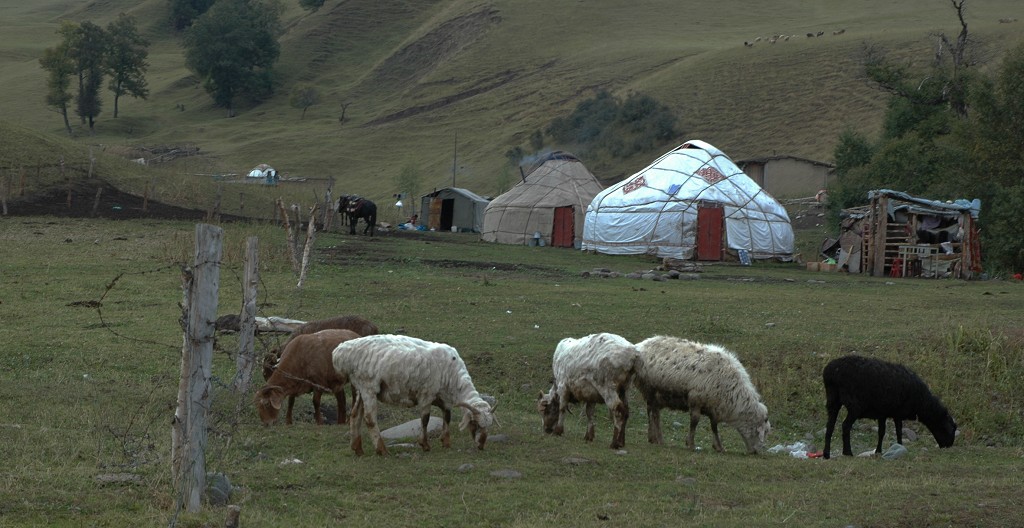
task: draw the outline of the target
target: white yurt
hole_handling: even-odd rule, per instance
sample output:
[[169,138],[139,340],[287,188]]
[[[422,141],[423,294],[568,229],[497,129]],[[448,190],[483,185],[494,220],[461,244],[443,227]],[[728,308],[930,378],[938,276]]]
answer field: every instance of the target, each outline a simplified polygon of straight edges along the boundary
[[737,258],[792,260],[794,236],[788,215],[783,206],[753,181],[725,154],[705,141],[691,140],[670,151],[634,175],[605,189],[593,199],[586,211],[582,249],[608,254],[650,254],[660,257],[709,261]]

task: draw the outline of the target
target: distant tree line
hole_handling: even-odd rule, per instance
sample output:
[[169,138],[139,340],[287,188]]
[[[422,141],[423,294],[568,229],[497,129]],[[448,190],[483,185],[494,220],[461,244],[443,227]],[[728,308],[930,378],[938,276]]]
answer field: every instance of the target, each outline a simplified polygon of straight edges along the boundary
[[[97,117],[102,111],[101,91],[104,79],[108,79],[107,87],[114,95],[114,118],[118,117],[120,97],[125,95],[144,99],[149,96],[145,77],[149,42],[140,36],[133,18],[123,13],[105,28],[88,21],[79,24],[69,21],[63,21],[57,33],[61,39],[55,47],[45,49],[39,63],[48,75],[44,98],[47,104],[61,114],[67,133],[72,133],[68,112],[73,110],[92,132]],[[76,80],[78,88],[73,95],[71,90]]]
[[873,139],[849,129],[841,133],[834,154],[837,182],[830,191],[830,214],[837,220],[841,209],[866,204],[869,189],[888,188],[935,199],[978,198],[983,202],[980,219],[985,267],[994,272],[1024,270],[1024,43],[1010,50],[990,75],[977,71],[963,11],[966,0],[951,0],[961,22],[961,31],[954,41],[943,34],[935,35],[937,53],[926,69],[918,70],[889,60],[875,48],[866,48],[865,73],[875,85],[891,94],[880,135]]
[[[672,110],[649,95],[634,92],[627,95],[624,99],[613,95],[605,90],[601,90],[592,97],[580,102],[569,115],[556,117],[544,129],[535,131],[530,137],[530,147],[535,151],[540,151],[547,145],[557,145],[561,148],[575,149],[578,155],[594,158],[606,157],[620,159],[651,150],[678,135],[676,128],[677,117]],[[506,156],[512,164],[518,164],[527,154],[521,145],[506,151]]]

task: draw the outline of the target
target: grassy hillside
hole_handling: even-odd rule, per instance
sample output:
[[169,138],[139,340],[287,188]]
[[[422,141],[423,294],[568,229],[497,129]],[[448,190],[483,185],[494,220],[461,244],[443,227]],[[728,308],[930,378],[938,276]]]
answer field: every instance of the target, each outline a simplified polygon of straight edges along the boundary
[[[485,195],[498,193],[498,178],[507,148],[526,144],[529,134],[603,88],[621,96],[636,90],[653,95],[678,112],[680,135],[673,144],[693,137],[709,141],[737,159],[780,153],[828,161],[837,135],[845,126],[872,133],[878,128],[885,96],[869,87],[860,74],[859,59],[864,42],[877,44],[919,61],[927,59],[934,31],[954,35],[959,29],[949,2],[933,0],[847,2],[791,0],[773,2],[733,1],[686,5],[674,1],[559,3],[526,0],[397,2],[372,0],[328,1],[317,13],[308,14],[286,0],[277,96],[228,120],[184,67],[178,36],[167,30],[165,0],[82,2],[41,0],[29,4],[0,7],[0,67],[2,119],[40,133],[62,136],[61,120],[43,102],[44,73],[36,62],[43,49],[57,43],[55,32],[61,18],[105,24],[123,10],[135,16],[152,42],[149,100],[121,100],[121,118],[111,119],[109,93],[94,136],[77,125],[74,140],[79,143],[125,146],[197,145],[204,154],[203,162],[174,166],[176,174],[240,173],[263,161],[291,176],[339,178],[343,191],[383,198],[397,191],[393,182],[403,166],[418,167],[425,189],[452,184],[456,144],[455,183]],[[969,3],[968,24],[990,60],[1020,37],[1020,23],[1000,24],[999,18],[1024,18],[1021,6],[1014,0]],[[672,144],[653,153],[616,162],[594,160],[589,166],[603,181],[615,181],[639,169]],[[318,86],[322,102],[310,108],[304,120],[288,103],[289,88],[300,82]],[[769,45],[766,38],[776,35],[791,36]],[[347,103],[346,121],[338,122]]]

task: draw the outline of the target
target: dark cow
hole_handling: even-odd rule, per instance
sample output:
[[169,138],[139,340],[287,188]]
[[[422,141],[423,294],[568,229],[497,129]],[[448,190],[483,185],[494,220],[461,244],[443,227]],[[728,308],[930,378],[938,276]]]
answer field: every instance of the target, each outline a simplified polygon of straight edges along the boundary
[[339,211],[343,211],[348,215],[350,230],[350,234],[356,234],[355,228],[359,218],[363,219],[366,224],[363,233],[374,237],[377,212],[376,206],[372,201],[356,196],[347,196],[342,198],[339,204]]

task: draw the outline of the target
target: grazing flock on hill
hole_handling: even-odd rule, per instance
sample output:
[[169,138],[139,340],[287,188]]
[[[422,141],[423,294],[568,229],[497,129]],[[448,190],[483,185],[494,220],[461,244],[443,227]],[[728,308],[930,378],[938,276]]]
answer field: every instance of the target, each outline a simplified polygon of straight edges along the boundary
[[[282,346],[269,352],[263,363],[266,385],[257,390],[253,401],[262,424],[271,426],[277,419],[285,397],[289,398],[285,422],[291,425],[294,397],[312,392],[316,423],[324,424],[319,402],[324,391],[335,395],[338,405],[337,423],[350,423],[352,452],[362,456],[362,424],[368,428],[376,454],[389,454],[378,426],[379,403],[419,410],[421,430],[418,445],[429,452],[428,427],[431,406],[442,410],[441,444],[448,449],[451,445],[449,426],[453,409],[462,408],[461,430],[468,429],[476,449],[484,450],[489,428],[496,424],[495,403],[479,393],[460,354],[452,346],[403,335],[380,334],[377,326],[361,316],[348,315],[307,323],[295,329]],[[725,451],[718,429],[719,423],[736,428],[749,454],[762,452],[771,429],[768,410],[747,371],[734,353],[718,345],[663,335],[654,336],[634,344],[612,333],[598,333],[576,338],[566,338],[557,343],[552,359],[552,385],[548,392],[538,394],[537,407],[545,434],[562,435],[565,429],[565,415],[573,404],[584,404],[587,424],[584,440],[591,443],[595,437],[595,405],[604,403],[614,421],[610,448],[624,448],[629,411],[627,392],[634,385],[647,406],[649,444],[663,444],[660,411],[665,408],[690,413],[690,424],[686,446],[696,451],[695,432],[702,416],[709,418],[714,450]],[[833,359],[823,370],[827,418],[823,458],[830,458],[831,441],[840,408],[848,409],[842,425],[843,455],[853,455],[850,440],[853,423],[862,417],[878,420],[878,441],[874,453],[880,453],[887,419],[894,419],[897,444],[902,444],[903,420],[918,420],[929,430],[941,448],[953,445],[957,426],[947,409],[918,375],[904,365],[853,355]],[[351,385],[352,406],[346,406],[345,385]]]

